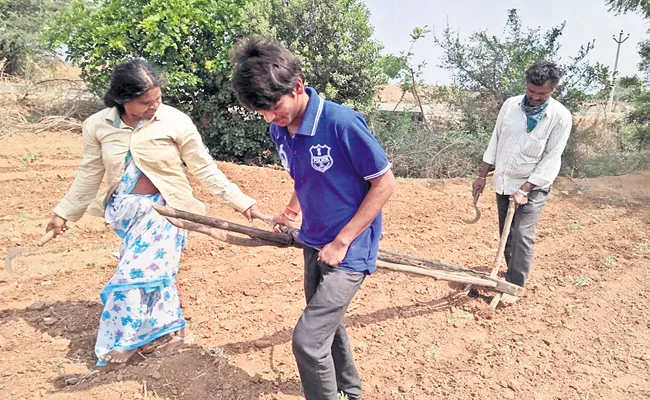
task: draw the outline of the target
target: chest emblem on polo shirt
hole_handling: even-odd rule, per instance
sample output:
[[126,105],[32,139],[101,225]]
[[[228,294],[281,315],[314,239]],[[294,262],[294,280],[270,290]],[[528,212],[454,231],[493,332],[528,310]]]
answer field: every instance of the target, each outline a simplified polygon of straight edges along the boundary
[[281,164],[286,171],[290,173],[290,169],[289,162],[287,155],[284,149],[284,144],[281,144],[278,151],[281,163]]
[[331,147],[324,145],[317,144],[319,145],[311,146],[309,150],[311,155],[311,164],[312,168],[323,173],[332,167],[334,161],[330,154]]

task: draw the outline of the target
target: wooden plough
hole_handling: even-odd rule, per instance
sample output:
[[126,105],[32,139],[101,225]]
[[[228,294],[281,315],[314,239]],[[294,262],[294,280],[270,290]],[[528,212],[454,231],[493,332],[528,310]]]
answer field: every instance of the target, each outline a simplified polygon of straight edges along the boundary
[[[154,206],[158,213],[166,217],[174,225],[180,228],[205,234],[220,241],[239,246],[260,246],[293,247],[301,248],[305,245],[297,239],[298,229],[282,227],[282,232],[274,232],[235,223],[220,219],[187,212],[170,207],[162,206]],[[493,290],[497,292],[496,298],[500,299],[502,293],[518,296],[523,296],[524,288],[497,278],[496,273],[499,263],[495,258],[496,271],[490,274],[475,271],[469,268],[421,258],[396,252],[379,249],[377,268],[431,277],[438,280],[442,280],[480,287]],[[254,217],[270,223],[270,218],[258,213]],[[248,236],[244,237],[230,234],[231,232]],[[496,307],[498,300],[490,305]],[[497,254],[498,259],[502,253],[502,251]]]

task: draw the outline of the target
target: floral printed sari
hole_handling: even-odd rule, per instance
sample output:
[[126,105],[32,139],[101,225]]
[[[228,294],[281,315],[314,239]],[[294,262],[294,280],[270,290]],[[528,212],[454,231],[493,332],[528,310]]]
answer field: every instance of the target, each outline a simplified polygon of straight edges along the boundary
[[100,320],[95,351],[98,358],[98,366],[107,365],[102,357],[113,350],[130,350],[138,348],[162,336],[183,329],[186,325],[181,308],[175,280],[178,271],[181,253],[186,244],[187,232],[174,226],[152,208],[154,204],[164,205],[165,202],[160,193],[153,195],[130,194],[142,174],[128,152],[123,179],[106,206],[105,217],[122,240],[120,250],[120,260],[114,275],[106,285],[100,295],[104,307]]

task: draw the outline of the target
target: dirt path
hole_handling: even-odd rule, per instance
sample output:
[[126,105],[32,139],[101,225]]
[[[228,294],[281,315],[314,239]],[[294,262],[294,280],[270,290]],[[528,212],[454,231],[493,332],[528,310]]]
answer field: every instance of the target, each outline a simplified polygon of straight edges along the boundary
[[[650,302],[646,283],[650,281],[650,240],[648,210],[650,170],[641,174],[603,179],[558,182],[540,222],[536,255],[527,295],[518,305],[490,314],[484,299],[464,298],[448,283],[382,271],[368,278],[349,310],[347,322],[368,399],[650,399]],[[182,263],[179,283],[184,310],[199,340],[196,346],[162,360],[136,356],[128,366],[95,369],[93,346],[101,306],[97,295],[113,271],[118,240],[100,219],[86,218],[66,235],[33,254],[17,258],[13,266],[20,278],[14,281],[0,271],[0,399],[99,399],[301,399],[299,381],[290,346],[291,330],[303,307],[301,256],[298,250],[264,248],[242,249],[194,234]],[[469,180],[400,180],[398,190],[386,209],[383,248],[478,268],[489,266],[497,245],[496,205],[488,194],[479,201],[484,216],[476,225],[466,226],[459,220],[472,215]],[[12,247],[40,237],[55,203],[68,188],[80,157],[80,137],[60,134],[0,136],[0,258]],[[284,171],[220,163],[222,170],[257,200],[267,214],[281,209],[292,187]],[[209,201],[213,215],[238,222],[244,220],[199,189],[198,196]]]

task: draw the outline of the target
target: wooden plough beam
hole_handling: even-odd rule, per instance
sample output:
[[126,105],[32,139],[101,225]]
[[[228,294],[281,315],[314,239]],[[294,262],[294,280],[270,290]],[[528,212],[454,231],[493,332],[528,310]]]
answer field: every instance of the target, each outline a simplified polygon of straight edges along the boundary
[[[173,225],[180,228],[205,234],[220,241],[240,246],[266,246],[303,248],[304,244],[297,239],[298,229],[283,227],[282,232],[274,232],[235,223],[220,219],[187,212],[170,207],[155,205],[156,211],[167,218]],[[468,268],[433,260],[429,260],[387,250],[379,249],[377,268],[431,277],[435,279],[473,285],[517,296],[523,296],[524,288],[494,277]],[[247,238],[230,234],[224,231],[247,235]],[[259,215],[258,218],[269,221],[267,217]]]

